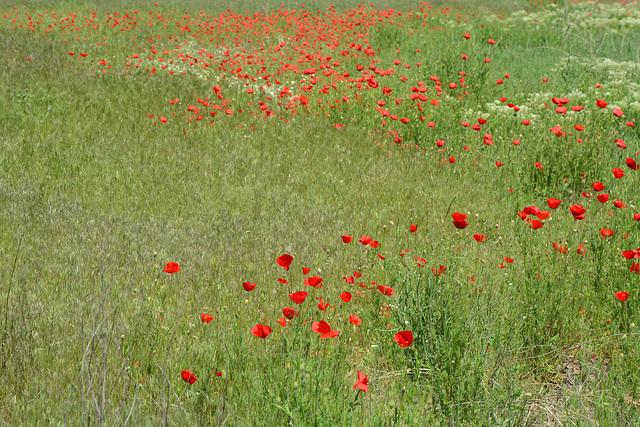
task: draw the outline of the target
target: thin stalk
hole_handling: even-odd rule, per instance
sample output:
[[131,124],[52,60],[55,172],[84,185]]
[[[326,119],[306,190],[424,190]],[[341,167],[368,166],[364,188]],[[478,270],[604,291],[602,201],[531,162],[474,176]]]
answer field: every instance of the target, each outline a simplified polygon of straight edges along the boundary
[[7,331],[8,319],[8,315],[9,311],[8,308],[10,296],[12,288],[14,274],[21,247],[22,242],[24,237],[20,236],[19,242],[17,250],[12,267],[11,271],[10,276],[9,286],[7,292],[5,306],[5,318],[4,331]]

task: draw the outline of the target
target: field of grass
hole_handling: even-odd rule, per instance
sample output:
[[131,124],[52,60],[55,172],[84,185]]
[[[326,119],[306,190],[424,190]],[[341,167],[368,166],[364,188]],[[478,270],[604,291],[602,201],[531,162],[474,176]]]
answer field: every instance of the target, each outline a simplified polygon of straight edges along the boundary
[[318,0],[304,3],[178,1],[48,2],[37,0],[0,5],[0,259],[0,425],[634,425],[640,424],[640,167],[640,5],[629,1],[398,1],[390,5]]

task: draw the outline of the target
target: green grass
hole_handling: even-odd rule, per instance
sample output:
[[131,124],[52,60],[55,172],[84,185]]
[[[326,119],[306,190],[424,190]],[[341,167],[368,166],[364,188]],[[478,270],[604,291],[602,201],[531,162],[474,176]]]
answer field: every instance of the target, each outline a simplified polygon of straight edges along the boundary
[[[35,1],[0,9],[0,36],[6,48],[0,60],[0,312],[0,425],[104,424],[243,425],[635,425],[639,418],[638,274],[619,253],[639,247],[638,171],[626,167],[625,157],[639,158],[640,74],[637,61],[640,38],[640,9],[634,4],[571,2],[566,25],[562,5],[498,2],[485,9],[473,2],[435,2],[425,18],[418,3],[402,2],[391,6],[405,12],[343,36],[336,49],[314,44],[309,31],[307,50],[333,59],[298,63],[291,37],[281,51],[301,70],[335,60],[355,79],[363,75],[355,65],[395,68],[393,76],[376,76],[377,90],[316,74],[319,81],[309,93],[301,89],[311,77],[281,70],[280,53],[269,49],[264,73],[283,81],[272,95],[259,92],[261,64],[239,64],[258,81],[234,78],[230,71],[186,65],[180,55],[197,56],[200,48],[222,60],[249,50],[249,42],[236,46],[226,34],[195,34],[200,12],[217,17],[227,4],[114,2],[107,5],[63,1],[49,5]],[[45,10],[66,16],[77,9],[77,24],[95,10],[100,28],[45,32],[53,19]],[[106,13],[139,9],[140,25],[124,32],[106,25]],[[532,204],[552,214],[537,231],[515,214]],[[565,116],[555,113],[551,97],[565,97],[585,110]],[[342,334],[321,341],[310,324],[324,319]],[[294,115],[288,99],[277,95],[284,85],[311,100],[306,108],[297,101]],[[232,7],[238,13],[279,9],[279,4],[245,2]],[[420,80],[428,89],[422,112],[409,97]],[[321,290],[303,286],[302,266],[323,279]],[[606,184],[611,201],[601,205],[591,185],[595,180]],[[413,345],[401,349],[392,338],[402,330],[413,331]],[[379,99],[392,114],[411,119],[406,126],[374,110]],[[301,311],[285,328],[277,323],[285,306]],[[274,331],[264,340],[249,333],[254,324],[268,324]],[[461,231],[451,224],[453,212],[467,213],[469,226]],[[626,112],[621,119],[594,104],[600,98]],[[372,57],[348,47],[350,41],[381,49]],[[358,370],[369,376],[368,392],[354,391]],[[312,15],[319,9],[331,20],[328,1],[305,4]],[[587,209],[585,220],[575,222],[568,209],[578,203]],[[16,25],[28,23],[23,5],[31,16],[44,19],[34,31]],[[281,17],[268,25],[303,38]],[[281,34],[246,35],[273,47]],[[275,263],[284,252],[295,258],[288,272]],[[310,295],[297,307],[287,295],[303,289]],[[147,26],[148,11],[175,19]],[[188,36],[172,23],[182,18],[195,31]],[[379,249],[359,244],[361,234],[381,242]],[[162,272],[167,262],[177,262],[182,270],[172,275]],[[179,375],[187,368],[199,379],[190,386]],[[460,123],[488,119],[479,132]],[[264,102],[275,115],[265,120],[257,103]],[[558,124],[572,136],[558,137],[548,130]],[[557,211],[546,207],[549,197],[563,200]],[[213,119],[203,101],[222,106]],[[618,290],[631,293],[625,304],[613,297]],[[392,297],[377,292],[378,284],[394,288]],[[363,319],[360,327],[348,323],[352,313]],[[554,241],[570,249],[564,254],[553,250]],[[215,316],[211,324],[200,321],[201,312]],[[624,169],[625,177],[614,179],[613,167]],[[607,240],[600,236],[602,227],[615,231]],[[483,144],[483,133],[492,134],[494,145]],[[354,296],[350,303],[338,297],[345,290]],[[251,293],[242,288],[246,281],[258,284]],[[325,312],[317,310],[318,299],[330,304]],[[628,145],[624,150],[614,144],[619,137]],[[477,233],[487,236],[483,243],[471,238]],[[435,75],[444,89],[437,97]],[[246,82],[259,93],[246,94]],[[221,86],[222,100],[211,88]],[[355,237],[345,245],[340,235]],[[612,206],[618,198],[628,207]]]

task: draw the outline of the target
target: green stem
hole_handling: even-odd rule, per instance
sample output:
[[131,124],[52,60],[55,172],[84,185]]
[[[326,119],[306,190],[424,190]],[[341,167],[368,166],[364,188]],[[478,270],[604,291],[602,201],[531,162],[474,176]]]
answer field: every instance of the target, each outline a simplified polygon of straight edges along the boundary
[[625,300],[624,306],[625,304],[625,315],[626,333],[628,334],[630,331],[629,322],[628,309],[628,305],[626,301]]

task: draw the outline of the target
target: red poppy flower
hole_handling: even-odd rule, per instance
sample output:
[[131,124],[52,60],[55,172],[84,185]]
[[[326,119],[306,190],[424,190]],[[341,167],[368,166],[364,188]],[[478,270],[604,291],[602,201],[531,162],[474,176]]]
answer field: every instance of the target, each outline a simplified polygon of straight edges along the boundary
[[534,165],[535,167],[539,169],[543,169],[543,167],[541,163],[540,162],[536,162]]
[[640,167],[633,158],[627,157],[626,159],[626,163],[629,168],[633,170],[636,170],[640,168]]
[[417,257],[416,256],[415,261],[418,267],[422,268],[423,267],[426,265],[426,259],[425,259],[421,257]]
[[190,384],[196,383],[197,379],[194,374],[192,374],[189,370],[185,370],[181,372],[181,375],[184,381]]
[[368,236],[362,235],[360,239],[359,238],[359,242],[363,244],[364,245],[368,245],[374,240]]
[[531,225],[532,229],[537,230],[543,227],[544,224],[541,221],[537,220],[533,220],[531,223]]
[[508,263],[513,263],[514,261],[514,259],[508,257],[504,257],[504,261],[506,261]]
[[179,265],[175,262],[170,262],[165,265],[165,269],[162,271],[171,274],[181,271]]
[[399,332],[395,335],[393,340],[401,347],[409,347],[412,343],[414,338],[412,332],[410,331],[403,331]]
[[287,284],[289,282],[285,279],[283,278],[279,278],[276,280],[283,284]]
[[640,273],[640,263],[632,263],[632,265],[629,270],[631,272]]
[[548,204],[551,209],[555,209],[561,204],[561,200],[553,198],[548,198],[547,201]]
[[340,294],[340,298],[345,302],[350,302],[352,298],[352,297],[351,293],[344,291],[346,292],[344,292]]
[[634,213],[634,220],[636,221],[640,221],[640,213]]
[[548,211],[540,211],[535,215],[538,219],[543,220],[547,219],[550,215],[550,212]]
[[626,259],[629,259],[640,258],[640,247],[639,249],[623,251],[622,254]]
[[432,273],[435,275],[433,276],[437,276],[446,272],[446,268],[444,265],[440,265],[438,269],[434,268],[432,268]]
[[297,304],[300,304],[305,301],[305,299],[308,295],[308,293],[303,291],[299,291],[288,295],[293,301],[293,302]]
[[320,338],[320,339],[324,339],[336,337],[336,336],[340,335],[341,332],[336,330],[332,330],[328,332],[321,335]]
[[283,317],[282,317],[277,320],[277,321],[282,327],[286,327],[287,325],[287,320]]
[[331,338],[339,335],[341,333],[335,330],[331,330],[330,324],[323,320],[319,322],[312,322],[312,330],[317,333],[321,334],[320,338],[322,339]]
[[617,146],[623,149],[626,149],[626,145],[624,141],[620,139],[616,139],[615,142]]
[[201,313],[201,318],[202,322],[206,323],[210,323],[214,318],[213,316],[205,313]]
[[456,212],[451,215],[454,221],[454,226],[459,229],[464,229],[466,226],[470,225],[466,222],[467,215],[466,215],[462,213]]
[[349,322],[354,325],[358,326],[361,325],[362,321],[361,320],[358,316],[354,315],[350,315],[349,318]]
[[366,375],[359,371],[357,371],[358,379],[357,383],[352,387],[355,389],[357,388],[362,391],[365,392],[369,390],[368,381],[368,379]]
[[581,244],[580,244],[577,249],[577,253],[580,255],[584,256],[586,252],[586,248]]
[[549,130],[553,133],[558,137],[566,136],[564,135],[566,134],[562,131],[562,127],[558,125],[557,125],[552,128]]
[[612,169],[615,178],[618,179],[620,179],[623,175],[624,177],[624,171],[621,169],[617,168],[613,168],[613,171]]
[[309,268],[303,267],[302,270],[304,275],[307,275],[309,273],[311,269]]
[[597,100],[596,103],[597,106],[601,108],[605,108],[607,107],[607,103],[603,100]]
[[350,243],[353,239],[353,237],[351,236],[343,235],[341,236],[344,243]]
[[486,236],[476,233],[476,234],[472,236],[477,242],[483,242],[487,240]]
[[613,295],[622,302],[625,302],[628,298],[631,295],[627,292],[617,292]]
[[410,232],[414,233],[417,232],[418,228],[415,224],[411,224],[410,227]]
[[161,116],[160,118],[159,116],[159,120],[164,123],[168,122],[167,121],[167,118],[165,116]]
[[605,238],[611,237],[613,235],[613,231],[609,229],[604,228],[600,230],[600,234]]
[[449,162],[451,163],[455,163],[456,160],[455,157],[451,156],[449,158]]
[[595,191],[599,192],[603,190],[606,186],[600,182],[597,182],[597,181],[593,183],[592,186],[594,190]]
[[290,320],[299,315],[299,311],[296,310],[292,308],[286,307],[281,311],[283,311],[283,315],[288,319]]
[[528,215],[537,215],[540,211],[540,209],[535,206],[528,206],[523,209],[523,212]]
[[609,195],[608,193],[604,193],[597,196],[597,198],[600,203],[604,203],[608,201],[609,199]]
[[249,292],[255,289],[256,285],[257,284],[249,282],[245,282],[242,284],[245,291]]
[[283,254],[276,259],[277,263],[287,271],[289,270],[289,267],[293,260],[292,256],[288,254]]
[[331,329],[330,325],[325,321],[323,320],[319,322],[313,322],[312,325],[312,330],[317,333],[323,334],[330,331]]
[[557,242],[553,242],[553,249],[558,252],[565,254],[568,252],[568,248],[564,247],[558,243]]
[[378,285],[377,288],[381,293],[385,295],[390,296],[394,295],[394,290],[393,288],[382,285]]
[[586,213],[586,209],[585,209],[580,205],[577,205],[577,204],[570,207],[570,211],[572,215],[573,215],[575,220],[580,220],[584,219],[584,214]]
[[613,110],[613,114],[618,117],[620,117],[624,115],[624,112],[619,108],[614,108]]
[[318,276],[312,276],[314,277],[309,277],[304,279],[304,282],[305,286],[309,286],[314,287],[318,289],[322,287],[321,283],[323,279]]
[[579,131],[583,131],[584,130],[584,126],[579,124],[577,124],[574,126],[575,130]]
[[614,206],[617,208],[625,208],[626,206],[627,205],[620,200],[617,200],[614,202]]
[[266,338],[272,331],[272,330],[269,326],[260,324],[256,324],[258,325],[253,326],[250,333],[260,338]]

